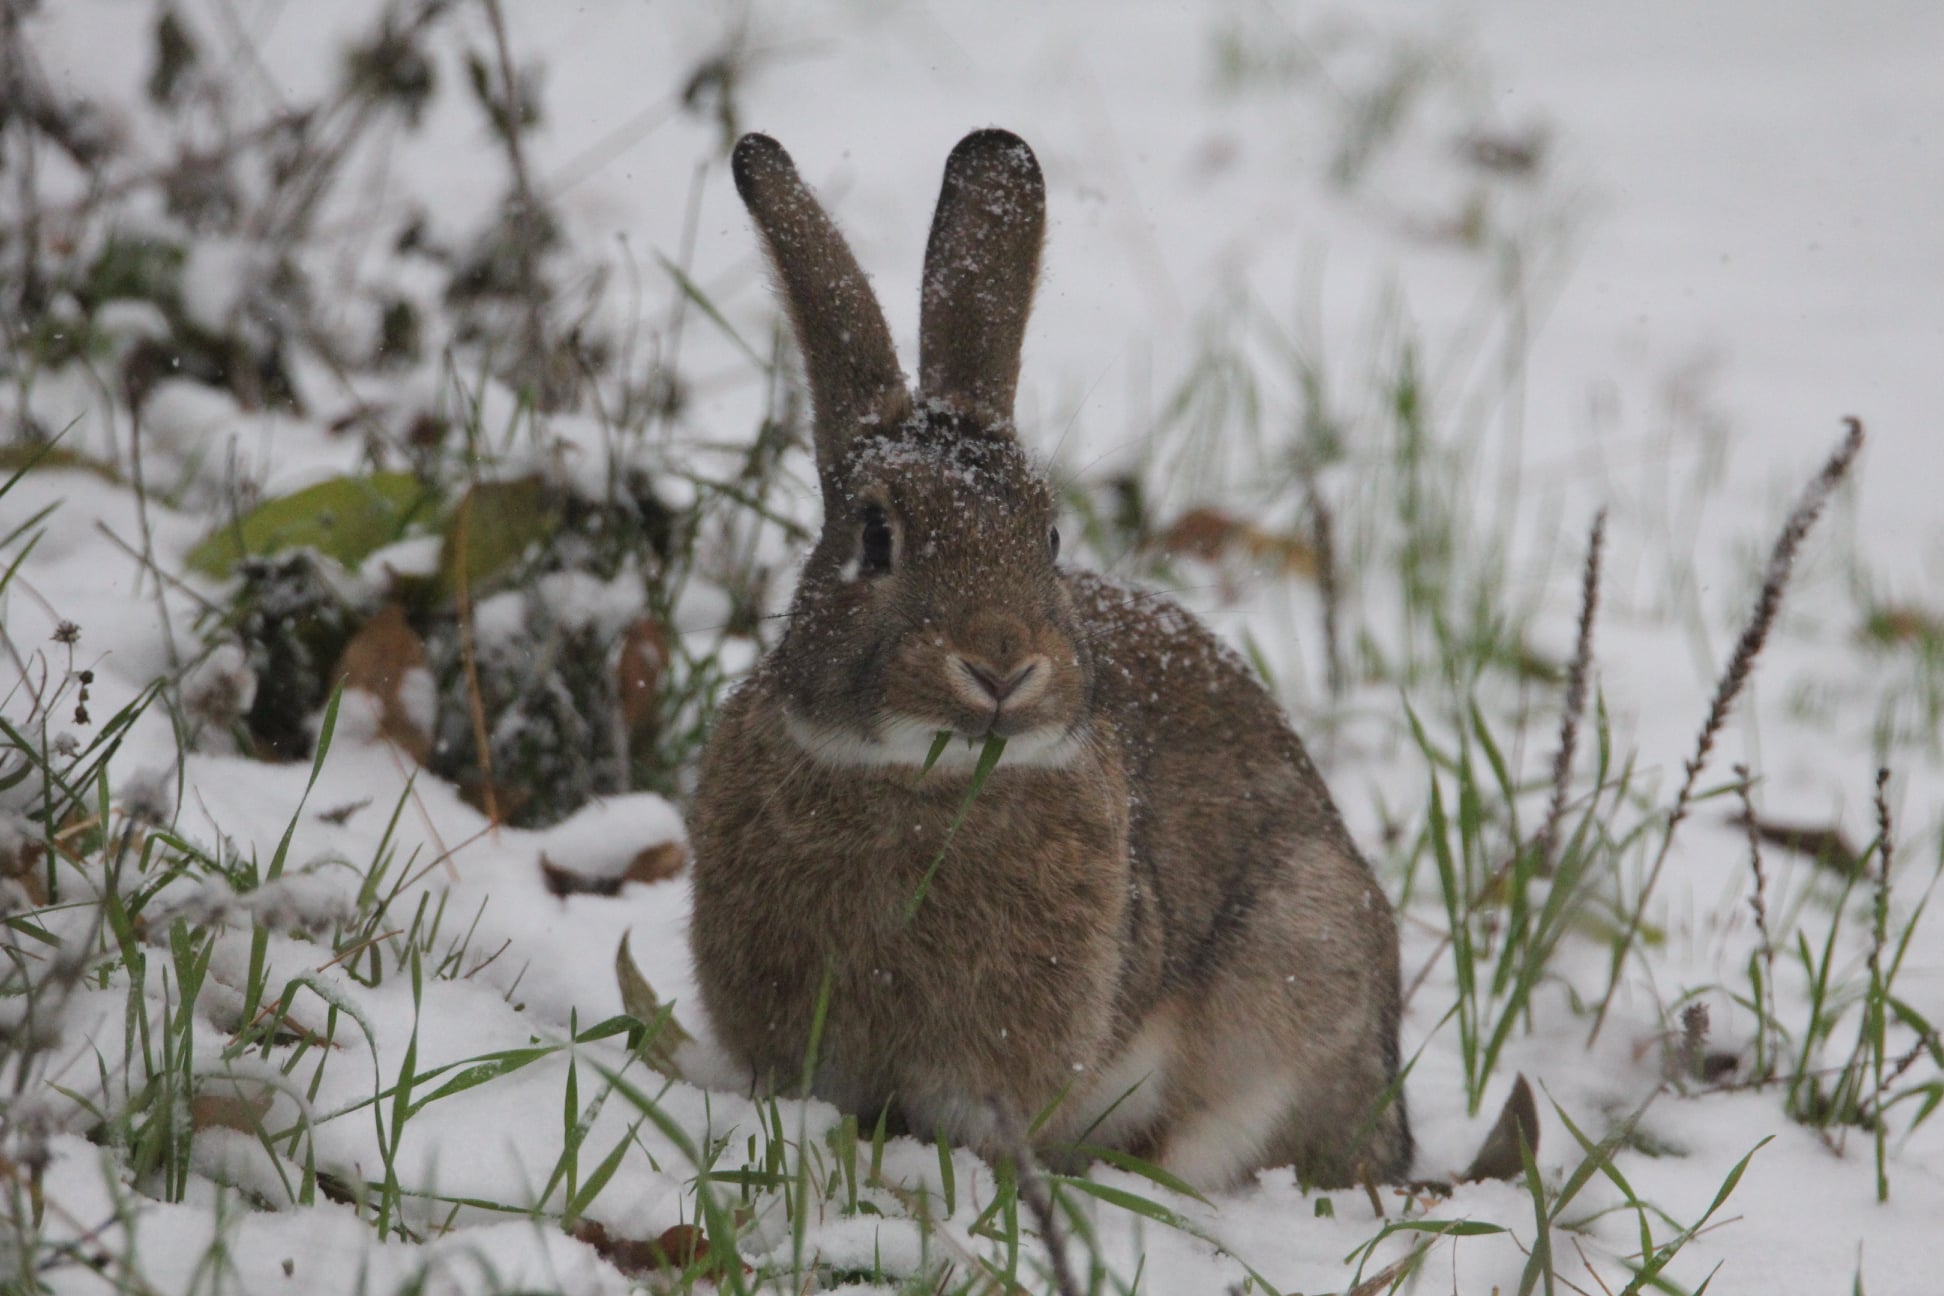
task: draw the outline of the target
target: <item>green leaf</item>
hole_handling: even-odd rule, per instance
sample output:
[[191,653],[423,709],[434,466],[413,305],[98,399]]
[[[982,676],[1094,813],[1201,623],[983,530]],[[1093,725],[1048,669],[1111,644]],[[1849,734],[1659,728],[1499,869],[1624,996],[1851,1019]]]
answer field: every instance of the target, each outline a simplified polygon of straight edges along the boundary
[[69,428],[64,428],[58,434],[41,444],[16,444],[0,447],[0,469],[12,468],[10,474],[4,483],[0,483],[0,498],[4,498],[26,473],[45,460],[52,467],[85,467],[98,472],[110,481],[114,480],[112,473],[100,466],[81,459],[72,452],[64,450],[57,452],[56,447]]
[[702,310],[732,344],[766,373],[771,364],[741,336],[716,304],[689,276],[682,268],[665,255],[657,253],[657,259],[663,269],[676,283],[686,297]]
[[1519,1296],[1528,1296],[1542,1279],[1547,1296],[1555,1292],[1555,1276],[1552,1252],[1552,1221],[1565,1200],[1548,1205],[1542,1178],[1530,1147],[1522,1141],[1519,1148],[1525,1184],[1533,1203],[1535,1219],[1535,1233],[1518,1289]]
[[1084,1143],[1076,1146],[1078,1151],[1179,1194],[1193,1199],[1212,1208],[1214,1204],[1190,1184],[1155,1164],[1129,1153],[1112,1148]]
[[[409,1118],[440,1099],[473,1088],[517,1071],[558,1051],[557,1046],[546,1045],[507,1050],[487,1055],[471,1063],[433,1091],[411,1102],[405,1114]],[[411,1077],[413,1084],[428,1078],[438,1072],[427,1072]]]
[[935,1143],[939,1165],[941,1186],[945,1212],[948,1217],[956,1211],[956,1189],[955,1170],[949,1141],[942,1126],[936,1133]]
[[1200,1236],[1199,1230],[1190,1221],[1165,1205],[1135,1193],[1088,1179],[1071,1176],[1049,1176],[1062,1187],[1073,1189],[1131,1213],[1193,1236]]
[[[951,843],[962,826],[971,808],[1000,759],[1007,741],[1004,737],[995,734],[986,736],[965,796],[947,830],[944,841],[928,866],[902,917],[907,925],[913,920],[925,900],[937,872],[944,860]],[[933,746],[934,755],[943,750],[943,744],[935,739]],[[940,733],[941,739],[949,736],[945,733]]]
[[400,538],[430,494],[417,477],[403,471],[333,478],[268,501],[209,534],[187,555],[190,568],[220,579],[243,557],[264,555],[308,546],[352,569],[375,550]]
[[937,733],[921,768],[921,775],[929,772],[947,749],[952,736],[951,731],[941,729]]
[[637,1120],[596,1167],[569,1202],[565,1214],[568,1221],[578,1219],[594,1201],[616,1172],[625,1154],[634,1144],[636,1135],[643,1121]]
[[533,544],[555,533],[560,519],[553,497],[539,478],[529,477],[511,481],[476,483],[464,496],[446,524],[439,568],[437,593],[443,598],[455,598],[462,590],[475,591],[514,565]]

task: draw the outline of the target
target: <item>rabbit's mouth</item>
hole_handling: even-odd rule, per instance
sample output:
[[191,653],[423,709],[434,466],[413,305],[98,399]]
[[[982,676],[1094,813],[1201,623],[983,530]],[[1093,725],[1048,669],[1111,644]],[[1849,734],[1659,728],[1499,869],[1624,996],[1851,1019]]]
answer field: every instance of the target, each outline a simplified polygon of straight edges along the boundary
[[[785,727],[791,739],[810,757],[825,765],[851,768],[926,767],[953,772],[968,772],[974,769],[990,736],[1007,739],[1000,764],[1012,768],[1060,769],[1073,765],[1090,747],[1090,728],[1085,725],[1043,724],[1009,733],[995,724],[978,731],[894,713],[881,718],[874,734],[864,735],[851,728],[826,725],[805,718],[792,710],[785,713]],[[949,735],[943,747],[938,749],[939,734]]]

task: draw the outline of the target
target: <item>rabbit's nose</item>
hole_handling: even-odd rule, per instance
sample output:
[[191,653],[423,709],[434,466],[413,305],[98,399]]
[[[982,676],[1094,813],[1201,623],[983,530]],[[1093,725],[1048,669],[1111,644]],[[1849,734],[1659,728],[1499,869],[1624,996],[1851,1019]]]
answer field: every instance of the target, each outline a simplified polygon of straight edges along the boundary
[[1044,684],[1049,664],[1043,655],[1035,655],[1009,668],[996,668],[955,654],[950,661],[955,689],[968,702],[974,705],[1004,707],[1007,703],[1022,704],[1038,693]]

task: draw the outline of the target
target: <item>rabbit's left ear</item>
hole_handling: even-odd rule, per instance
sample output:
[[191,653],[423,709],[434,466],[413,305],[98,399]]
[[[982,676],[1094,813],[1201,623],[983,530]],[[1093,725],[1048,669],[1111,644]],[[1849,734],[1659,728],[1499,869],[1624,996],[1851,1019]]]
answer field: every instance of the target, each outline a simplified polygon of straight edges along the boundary
[[960,411],[995,423],[1011,421],[1025,330],[1032,304],[1045,223],[1045,190],[1041,171],[1029,146],[1010,132],[987,128],[964,137],[948,159],[926,253],[921,306],[919,389],[921,397],[938,399]]

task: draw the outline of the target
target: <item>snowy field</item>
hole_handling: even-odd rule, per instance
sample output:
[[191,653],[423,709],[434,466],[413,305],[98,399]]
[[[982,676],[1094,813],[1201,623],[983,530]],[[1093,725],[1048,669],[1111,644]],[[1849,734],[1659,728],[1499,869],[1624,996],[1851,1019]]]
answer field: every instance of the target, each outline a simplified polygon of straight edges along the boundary
[[[0,1186],[0,1291],[169,1292],[1051,1291],[1040,1230],[1011,1182],[969,1154],[856,1129],[823,1104],[751,1099],[734,1086],[693,997],[681,806],[713,705],[772,639],[817,508],[797,374],[725,158],[740,130],[781,139],[851,239],[907,362],[916,355],[918,269],[943,157],[966,130],[1002,124],[1033,144],[1049,183],[1049,234],[1020,387],[1020,426],[1063,487],[1075,559],[1177,592],[1272,680],[1401,915],[1415,1186],[1316,1194],[1283,1172],[1201,1199],[1132,1166],[1056,1182],[1069,1255],[1095,1291],[1929,1292],[1943,1289],[1944,932],[1923,905],[1944,862],[1944,307],[1944,7],[1882,0],[1845,6],[1207,3],[679,5],[192,0],[164,11],[119,0],[8,4],[0,141],[0,613]],[[1781,615],[1684,798],[1687,766],[1786,519],[1855,416],[1867,440],[1790,569]],[[1587,701],[1551,875],[1533,870],[1573,659],[1588,531],[1607,512]],[[1441,1189],[1466,1169],[1519,1074],[1535,1089],[1540,1145],[1524,1174]],[[696,1039],[671,1051],[615,972],[623,935],[648,985]]]

